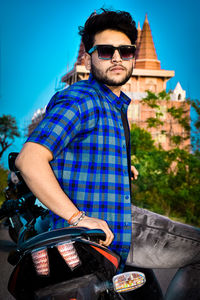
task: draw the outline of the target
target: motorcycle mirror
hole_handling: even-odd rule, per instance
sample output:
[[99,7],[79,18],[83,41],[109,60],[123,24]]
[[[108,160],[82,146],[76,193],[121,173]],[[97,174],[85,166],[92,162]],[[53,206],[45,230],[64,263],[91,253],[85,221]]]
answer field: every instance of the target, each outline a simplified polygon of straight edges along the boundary
[[119,293],[131,291],[136,289],[140,287],[145,284],[146,280],[145,276],[143,273],[139,272],[126,272],[114,276],[113,278],[113,282],[114,290]]
[[10,153],[9,154],[8,159],[8,163],[10,171],[17,172],[15,171],[19,171],[18,170],[15,165],[15,161],[19,153],[17,152],[12,152]]

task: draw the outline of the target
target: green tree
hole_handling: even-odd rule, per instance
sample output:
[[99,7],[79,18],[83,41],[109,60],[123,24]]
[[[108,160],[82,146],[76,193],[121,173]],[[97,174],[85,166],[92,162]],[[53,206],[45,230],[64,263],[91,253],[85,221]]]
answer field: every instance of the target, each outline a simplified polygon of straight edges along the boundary
[[[139,172],[138,180],[133,182],[133,203],[138,206],[149,209],[155,212],[163,214],[168,216],[177,218],[182,221],[191,224],[200,225],[199,215],[200,211],[199,194],[200,196],[200,157],[185,150],[177,148],[168,151],[152,146],[147,149],[148,145],[151,145],[152,138],[150,137],[148,132],[144,135],[144,130],[133,126],[131,130],[131,142],[133,146],[132,155],[132,164],[136,166]],[[136,136],[138,141],[144,141],[135,149],[132,140]],[[133,133],[132,131],[136,131],[137,134]]]
[[134,155],[140,151],[146,151],[155,150],[156,148],[154,144],[154,141],[150,133],[134,124],[132,124],[131,127],[130,136],[131,134],[131,154]]
[[0,167],[0,207],[1,205],[5,199],[5,196],[4,191],[7,185],[8,171],[6,170],[1,166]]
[[[190,137],[190,120],[188,115],[188,111],[186,109],[185,102],[183,102],[183,106],[177,108],[174,104],[173,106],[171,101],[170,105],[172,106],[167,109],[167,113],[178,123],[179,123],[184,130],[184,136],[182,135],[177,135],[171,132],[166,132],[162,131],[162,134],[166,134],[174,145],[175,147],[180,146],[183,141],[189,139]],[[163,114],[161,109],[161,105],[163,100],[168,102],[170,100],[170,96],[171,92],[169,92],[163,91],[157,94],[154,93],[150,91],[145,91],[147,92],[147,96],[143,99],[142,98],[142,103],[147,105],[155,111],[155,117],[150,117],[146,120],[149,128],[155,127],[153,128],[159,128],[159,126],[163,125],[164,121],[162,120]],[[189,101],[185,101],[190,104]]]
[[161,118],[162,118],[163,114],[161,111],[160,104],[159,106],[159,101],[166,100],[167,102],[170,98],[170,93],[166,93],[166,91],[163,91],[157,94],[157,95],[154,93],[150,91],[145,91],[147,92],[147,96],[146,97],[142,99],[142,103],[145,104],[147,104],[150,108],[154,109],[155,113],[155,117],[149,117],[147,120],[148,126],[149,128],[154,127],[158,127],[159,125],[163,125],[164,123]]
[[167,204],[163,200],[162,194],[165,192],[162,190],[167,188],[167,181],[168,179],[166,175],[169,167],[169,163],[166,159],[166,152],[156,147],[150,133],[134,124],[131,128],[131,154],[132,164],[135,165],[139,172],[139,176],[138,180],[133,182],[133,200],[135,204],[141,207],[150,209],[157,212],[166,214],[168,210]]
[[0,159],[1,159],[4,152],[13,144],[14,140],[15,137],[19,137],[20,135],[19,131],[18,130],[15,118],[10,115],[4,115],[0,117],[0,147],[1,145],[0,154]]
[[200,222],[199,218],[200,212],[200,204],[199,200],[200,190],[200,157],[193,153],[180,149],[176,148],[168,152],[168,159],[173,161],[173,166],[170,171],[169,176],[169,186],[173,193],[173,197],[170,203],[171,211],[177,216],[184,217],[186,223],[196,224],[196,225],[200,226]]
[[[171,138],[174,142],[174,148],[168,151],[163,150],[162,147],[156,147],[150,133],[135,125],[131,126],[131,144],[132,164],[136,165],[140,174],[138,180],[133,182],[133,202],[137,205],[168,216],[177,218],[181,221],[200,226],[199,213],[200,215],[200,204],[199,200],[200,190],[200,152],[198,151],[191,153],[179,147],[181,143],[182,139],[187,139],[190,135],[190,126],[186,111],[181,107],[178,108],[172,105],[167,111],[184,129],[185,135],[184,137],[177,135],[171,135]],[[168,101],[169,95],[163,92],[160,96],[151,92],[147,92],[147,97],[143,99],[143,103],[148,105],[157,112],[154,119],[148,120],[148,127],[152,127],[159,128],[162,121],[162,114],[160,110],[160,104],[163,98]],[[195,103],[191,102],[194,106],[197,112],[196,127],[198,131],[200,127],[199,117],[200,115],[199,103],[197,100]]]

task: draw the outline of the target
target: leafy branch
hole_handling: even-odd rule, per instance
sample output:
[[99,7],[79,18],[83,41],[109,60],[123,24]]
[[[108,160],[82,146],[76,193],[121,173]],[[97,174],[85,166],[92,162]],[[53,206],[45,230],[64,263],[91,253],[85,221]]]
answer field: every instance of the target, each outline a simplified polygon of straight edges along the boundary
[[0,117],[0,144],[1,148],[0,153],[0,159],[5,151],[12,145],[15,137],[19,137],[20,135],[16,122],[15,118],[10,115],[2,115],[4,116]]

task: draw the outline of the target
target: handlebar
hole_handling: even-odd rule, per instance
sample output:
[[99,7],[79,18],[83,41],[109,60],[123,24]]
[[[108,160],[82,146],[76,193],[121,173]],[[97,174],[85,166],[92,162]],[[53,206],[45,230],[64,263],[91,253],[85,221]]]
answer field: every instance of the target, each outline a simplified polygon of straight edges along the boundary
[[36,247],[41,246],[52,244],[54,244],[64,239],[66,240],[75,239],[83,237],[83,238],[95,240],[100,239],[104,240],[106,239],[106,235],[105,234],[102,230],[96,229],[89,229],[82,227],[68,227],[66,228],[56,229],[51,231],[45,232],[37,235],[21,243],[20,248],[23,252],[24,249],[28,250]]
[[10,216],[11,215],[14,213],[15,213],[19,206],[23,204],[23,200],[22,202],[21,199],[13,200],[15,199],[10,199],[6,201],[2,204],[2,206],[0,210],[0,215]]
[[23,238],[19,241],[18,248],[10,254],[8,258],[8,262],[13,265],[15,265],[19,260],[22,255],[23,257],[23,253],[27,253],[32,251],[33,249],[41,247],[51,247],[61,242],[69,240],[75,241],[81,239],[81,238],[92,239],[92,241],[96,241],[97,243],[97,240],[102,239],[102,240],[106,238],[106,234],[101,230],[97,229],[93,229],[91,230],[86,228],[80,227],[67,227],[69,228],[65,228],[57,229],[39,234],[29,239],[24,241]]
[[90,237],[88,238],[94,239],[92,238],[99,239],[104,241],[106,240],[106,236],[105,232],[99,229],[87,229],[86,231],[82,233],[82,237],[83,236],[87,238]]

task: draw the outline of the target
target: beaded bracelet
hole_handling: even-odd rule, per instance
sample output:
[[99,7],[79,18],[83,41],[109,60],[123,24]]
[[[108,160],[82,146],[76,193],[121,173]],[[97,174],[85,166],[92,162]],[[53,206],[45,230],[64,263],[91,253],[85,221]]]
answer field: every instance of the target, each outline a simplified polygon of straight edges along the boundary
[[78,219],[74,220],[75,217],[69,219],[71,220],[68,220],[69,225],[74,226],[76,226],[82,219],[83,221],[84,216],[85,218],[85,213],[86,212],[82,211],[80,213],[80,217],[79,215]]

